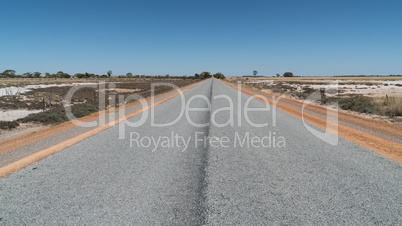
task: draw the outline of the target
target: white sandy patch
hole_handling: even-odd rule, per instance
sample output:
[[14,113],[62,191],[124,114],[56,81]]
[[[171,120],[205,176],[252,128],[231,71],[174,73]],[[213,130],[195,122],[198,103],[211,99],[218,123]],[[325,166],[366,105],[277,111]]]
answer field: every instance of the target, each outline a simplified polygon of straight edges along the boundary
[[8,110],[0,109],[0,121],[13,121],[18,119],[23,118],[29,115],[30,114],[41,112],[43,110],[30,110],[26,109]]
[[384,81],[381,83],[391,85],[396,85],[397,84],[402,85],[402,81]]
[[54,87],[76,86],[95,85],[96,85],[99,83],[66,83],[62,84],[57,84],[37,85],[30,85],[19,87],[12,87],[0,88],[0,96],[11,95],[15,95],[21,93],[25,93],[30,91],[33,89],[43,88]]
[[[330,81],[328,80],[326,84],[311,83],[311,81],[307,81],[302,84],[294,84],[286,82],[282,82],[282,84],[291,87],[295,88],[297,92],[302,92],[303,88],[311,88],[318,91],[323,88],[326,90],[339,90],[341,95],[351,95],[356,94],[373,97],[385,97],[386,94],[390,97],[395,97],[402,96],[402,86],[397,86],[398,84],[402,85],[402,81],[373,81],[355,80],[348,81],[348,84],[337,84],[336,81]],[[264,83],[268,85],[275,85],[273,80],[261,80],[257,82],[253,81],[246,82],[249,83]],[[329,94],[327,92],[327,96],[335,96],[330,94]],[[323,80],[317,80],[317,81],[323,82]],[[356,84],[351,84],[355,82]]]

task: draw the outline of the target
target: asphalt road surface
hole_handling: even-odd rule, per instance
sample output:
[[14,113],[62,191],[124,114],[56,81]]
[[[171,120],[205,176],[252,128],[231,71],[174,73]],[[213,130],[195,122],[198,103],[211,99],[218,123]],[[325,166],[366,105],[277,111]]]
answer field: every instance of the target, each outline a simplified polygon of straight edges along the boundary
[[[184,93],[185,102],[178,96],[158,106],[147,112],[148,118],[140,125],[134,126],[126,124],[113,127],[36,164],[0,180],[0,225],[71,224],[77,225],[88,224],[183,225],[203,225],[240,224],[244,225],[311,224],[373,224],[402,225],[402,165],[339,137],[337,146],[326,143],[309,132],[300,120],[272,107],[266,111],[256,111],[267,106],[263,103],[237,91],[218,80],[211,79]],[[142,114],[127,120],[131,123],[140,122]],[[252,108],[248,113],[243,112],[245,107]],[[154,124],[172,124],[167,126],[158,126]]]

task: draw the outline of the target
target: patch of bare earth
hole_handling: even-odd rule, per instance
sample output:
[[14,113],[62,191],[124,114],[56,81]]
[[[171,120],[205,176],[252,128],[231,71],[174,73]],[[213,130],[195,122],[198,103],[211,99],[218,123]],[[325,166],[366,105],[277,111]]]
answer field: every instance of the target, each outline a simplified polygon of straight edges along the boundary
[[50,125],[46,125],[35,123],[20,123],[20,124],[17,128],[10,130],[0,130],[0,143],[4,141],[9,140],[22,136],[34,133],[51,127]]

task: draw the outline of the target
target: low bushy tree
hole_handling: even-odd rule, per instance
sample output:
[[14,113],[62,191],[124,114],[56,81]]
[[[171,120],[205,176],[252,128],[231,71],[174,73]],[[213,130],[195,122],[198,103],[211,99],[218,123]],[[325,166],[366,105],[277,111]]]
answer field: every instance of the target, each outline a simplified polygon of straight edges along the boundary
[[202,72],[200,75],[201,78],[203,79],[207,79],[212,77],[211,73],[209,72]]
[[215,73],[214,76],[213,74],[214,78],[220,79],[224,79],[225,77],[222,73],[218,72],[219,73]]
[[257,70],[253,70],[253,74],[255,77],[258,73],[258,71]]
[[293,77],[293,73],[291,72],[285,72],[283,75],[283,77]]
[[11,78],[16,76],[16,71],[14,70],[9,69],[4,71],[1,73],[2,76]]

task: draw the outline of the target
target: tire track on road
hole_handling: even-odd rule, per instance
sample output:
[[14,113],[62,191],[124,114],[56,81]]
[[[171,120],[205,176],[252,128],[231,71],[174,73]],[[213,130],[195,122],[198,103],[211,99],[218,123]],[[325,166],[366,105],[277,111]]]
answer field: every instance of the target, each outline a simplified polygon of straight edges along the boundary
[[[200,168],[201,173],[200,184],[200,191],[199,189],[200,200],[201,218],[202,225],[206,225],[207,215],[207,189],[208,185],[207,174],[207,170],[209,159],[209,151],[210,147],[209,142],[207,142],[202,154],[201,165],[201,170]],[[211,79],[211,83],[209,96],[208,98],[211,104],[210,103],[210,108],[208,112],[207,118],[209,118],[208,126],[207,126],[205,134],[206,137],[210,137],[209,136],[211,128],[211,114],[213,102],[213,95],[214,79]]]

